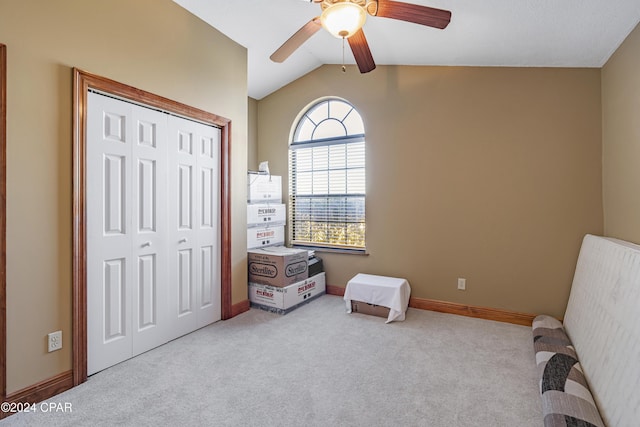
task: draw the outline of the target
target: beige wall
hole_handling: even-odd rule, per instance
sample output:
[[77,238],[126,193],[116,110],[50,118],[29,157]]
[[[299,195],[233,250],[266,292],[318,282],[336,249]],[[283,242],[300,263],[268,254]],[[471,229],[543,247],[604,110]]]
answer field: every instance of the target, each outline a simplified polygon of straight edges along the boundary
[[[71,221],[72,181],[72,66],[232,119],[232,244],[233,303],[246,300],[246,236],[247,98],[246,50],[193,16],[170,0],[120,0],[98,1],[64,0],[0,0],[0,42],[8,46],[7,160],[7,393],[12,392],[71,369],[71,259],[72,237]],[[46,353],[46,334],[62,329],[64,349],[53,353]]]
[[258,170],[259,161],[258,157],[258,128],[257,115],[258,101],[253,98],[248,98],[248,169],[254,171]]
[[640,81],[638,77],[640,70],[640,25],[631,33],[602,69],[603,155],[603,189],[604,211],[604,230],[607,235],[640,244]]
[[[351,66],[344,75],[337,66],[323,66],[258,102],[258,149],[260,159],[269,160],[272,173],[287,176],[287,150],[291,127],[298,113],[317,98],[332,95],[342,97],[353,103],[364,117],[367,139],[367,256],[322,253],[329,285],[343,286],[357,272],[406,277],[413,287],[411,296],[533,313],[545,312],[560,317],[564,312],[581,240],[585,233],[602,234],[600,69],[552,69],[380,66],[370,74],[361,75]],[[467,291],[456,290],[458,276],[467,278]]]

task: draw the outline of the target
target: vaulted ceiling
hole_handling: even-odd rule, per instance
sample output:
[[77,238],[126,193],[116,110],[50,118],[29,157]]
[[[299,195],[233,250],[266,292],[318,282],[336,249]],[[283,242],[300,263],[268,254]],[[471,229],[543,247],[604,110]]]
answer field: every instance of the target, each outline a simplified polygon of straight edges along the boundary
[[[602,67],[640,20],[640,0],[407,0],[406,2],[452,11],[451,21],[447,29],[441,30],[386,18],[368,16],[364,29],[375,62],[379,65],[438,65],[469,66],[560,67]],[[268,57],[303,25],[321,13],[320,6],[307,0],[173,0],[177,3],[246,48],[248,52],[248,96],[260,99],[318,67],[324,64],[342,64],[343,57],[342,41],[321,30],[307,41],[283,63],[273,63]],[[345,64],[355,64],[347,43],[345,54]]]

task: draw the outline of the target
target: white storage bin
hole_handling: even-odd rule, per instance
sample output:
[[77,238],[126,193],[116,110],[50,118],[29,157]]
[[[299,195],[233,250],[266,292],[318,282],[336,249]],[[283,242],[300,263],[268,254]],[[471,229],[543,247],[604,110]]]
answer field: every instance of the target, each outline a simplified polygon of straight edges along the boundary
[[284,245],[284,239],[285,235],[284,226],[278,226],[274,227],[263,227],[249,228],[247,231],[247,248],[250,249],[258,248],[262,247],[279,245],[280,246]]
[[317,298],[326,293],[325,273],[323,272],[312,277],[285,287],[279,287],[264,285],[249,282],[249,299],[252,306],[276,313],[281,314],[285,314]]
[[247,197],[248,203],[262,203],[266,202],[277,203],[282,203],[282,180],[280,176],[262,174],[248,173],[248,188]]
[[286,207],[284,204],[276,203],[259,203],[255,204],[247,204],[247,226],[249,227],[282,226],[286,224]]

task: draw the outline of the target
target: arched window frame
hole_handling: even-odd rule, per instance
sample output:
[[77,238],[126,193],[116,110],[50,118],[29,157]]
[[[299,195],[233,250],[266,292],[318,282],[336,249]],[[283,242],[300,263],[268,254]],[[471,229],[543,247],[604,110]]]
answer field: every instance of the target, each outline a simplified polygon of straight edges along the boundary
[[365,238],[366,167],[365,150],[365,135],[362,117],[352,104],[345,100],[331,97],[316,101],[303,111],[294,125],[289,151],[289,235],[292,246],[362,253],[366,251]]

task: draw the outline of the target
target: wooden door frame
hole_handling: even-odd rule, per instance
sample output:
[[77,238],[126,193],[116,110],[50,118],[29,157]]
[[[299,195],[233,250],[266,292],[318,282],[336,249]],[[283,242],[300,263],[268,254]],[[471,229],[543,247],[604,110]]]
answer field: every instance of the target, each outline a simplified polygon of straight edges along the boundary
[[0,348],[0,381],[1,397],[0,401],[4,402],[6,399],[6,86],[6,75],[7,71],[6,60],[6,46],[0,43]]
[[89,89],[94,89],[185,117],[194,119],[221,128],[220,167],[220,186],[221,294],[221,316],[223,320],[232,317],[231,284],[231,219],[230,174],[231,120],[121,83],[74,68],[73,73],[73,283],[72,287],[73,299],[73,317],[72,326],[73,342],[72,355],[73,386],[78,385],[87,380],[87,313],[86,194],[86,131],[87,93]]

